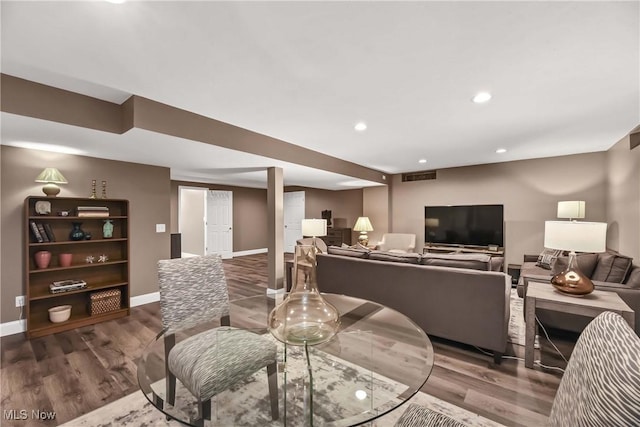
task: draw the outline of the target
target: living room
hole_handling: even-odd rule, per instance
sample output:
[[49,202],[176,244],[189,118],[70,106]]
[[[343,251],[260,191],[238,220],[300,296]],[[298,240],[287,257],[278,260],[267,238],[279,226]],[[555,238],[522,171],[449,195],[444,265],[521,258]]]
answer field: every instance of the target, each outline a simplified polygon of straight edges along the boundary
[[[544,221],[556,219],[557,201],[582,200],[586,202],[586,221],[607,222],[607,247],[633,258],[637,264],[640,259],[640,151],[638,147],[637,102],[632,101],[631,115],[635,121],[614,128],[615,138],[602,141],[602,148],[582,151],[567,148],[563,153],[510,159],[511,153],[545,139],[528,125],[529,135],[513,134],[513,144],[506,156],[491,152],[491,157],[450,166],[434,167],[418,163],[417,159],[388,148],[390,158],[411,157],[411,165],[398,172],[389,172],[370,163],[352,177],[362,179],[372,170],[386,171],[386,184],[338,190],[298,182],[284,186],[284,191],[305,191],[305,218],[318,218],[323,210],[330,210],[351,229],[359,216],[368,216],[374,226],[369,239],[375,243],[387,232],[413,233],[417,236],[416,252],[421,253],[424,242],[424,207],[444,205],[504,204],[505,264],[521,264],[525,254],[538,254],[543,250]],[[77,113],[38,97],[19,105],[25,91],[10,99],[3,98],[2,113],[8,127],[4,128],[0,153],[2,188],[1,322],[3,335],[19,334],[24,330],[23,313],[15,305],[15,298],[25,294],[23,206],[26,196],[42,196],[41,185],[34,180],[45,167],[55,166],[69,182],[61,186],[60,197],[89,197],[92,180],[105,181],[108,198],[129,200],[130,206],[130,295],[132,308],[157,301],[157,260],[170,258],[170,234],[178,232],[178,187],[185,186],[233,191],[234,196],[234,253],[239,256],[264,254],[270,245],[268,230],[269,203],[265,186],[243,186],[242,183],[187,180],[175,174],[171,167],[137,161],[114,160],[96,155],[59,153],[24,147],[13,143],[20,140],[47,143],[48,135],[63,136],[54,142],[64,145],[65,128],[80,127],[81,131],[68,129],[68,140],[81,140],[86,131],[87,140],[96,140],[91,124],[71,124],[68,118]],[[71,99],[87,95],[70,89],[67,81],[55,85],[56,79],[35,79],[37,73],[11,74],[4,68],[3,86],[11,86],[14,77],[26,80],[26,86],[42,84],[55,90],[69,89]],[[434,180],[402,182],[402,171],[435,170]],[[627,97],[638,96],[638,78],[629,80]],[[3,10],[3,25],[21,22]],[[122,136],[102,132],[106,144]],[[552,134],[546,144],[562,146],[557,135]],[[334,174],[338,164],[326,159],[327,169]],[[491,372],[487,359],[479,362],[484,373]],[[3,33],[3,45],[13,46],[15,41]],[[443,358],[455,358],[458,350],[453,346]],[[85,115],[99,121],[100,111],[94,110]],[[166,232],[156,232],[156,224],[166,224]],[[102,100],[98,96],[91,96],[87,106]],[[51,122],[47,124],[30,127],[34,122]],[[168,134],[157,134],[157,140],[164,139]],[[128,95],[147,95],[133,90]],[[316,147],[307,153],[324,152]],[[336,154],[336,160],[350,161]],[[622,107],[616,105],[611,111],[619,111]],[[57,119],[50,115],[59,110]],[[354,231],[352,241],[358,237]]]

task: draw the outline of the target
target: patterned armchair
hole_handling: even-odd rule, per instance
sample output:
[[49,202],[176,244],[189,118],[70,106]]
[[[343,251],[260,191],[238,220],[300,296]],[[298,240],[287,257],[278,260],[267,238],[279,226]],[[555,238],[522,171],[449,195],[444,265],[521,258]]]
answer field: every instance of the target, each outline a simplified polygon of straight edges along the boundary
[[[276,355],[276,345],[271,341],[250,331],[230,328],[228,289],[220,255],[197,256],[158,261],[161,315],[164,334],[167,392],[167,404],[175,404],[176,378],[180,381],[198,401],[198,424],[203,424],[204,419],[211,419],[211,398],[217,394],[261,369],[267,367],[272,419],[278,419],[278,401]],[[176,343],[176,333],[186,328],[218,320],[222,326],[209,329]]]
[[[640,339],[620,315],[612,312],[604,312],[589,323],[580,336],[574,349],[554,400],[548,424],[553,427],[596,426],[640,426]],[[395,425],[395,427],[421,427],[434,426],[463,427],[464,424],[428,408],[411,403]]]

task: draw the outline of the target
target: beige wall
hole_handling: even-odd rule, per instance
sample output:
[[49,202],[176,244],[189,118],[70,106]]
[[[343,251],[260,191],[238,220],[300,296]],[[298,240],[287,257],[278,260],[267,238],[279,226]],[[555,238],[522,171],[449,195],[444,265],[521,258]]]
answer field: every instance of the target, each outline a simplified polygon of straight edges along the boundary
[[438,170],[437,180],[401,183],[401,175],[393,176],[391,198],[393,232],[415,233],[417,237],[417,251],[421,252],[424,241],[424,205],[504,204],[504,209],[506,263],[521,263],[524,253],[538,254],[543,248],[544,221],[556,218],[557,202],[563,200],[586,200],[586,221],[606,221],[605,205],[607,185],[606,152],[595,153],[455,168]]
[[363,189],[363,216],[368,216],[374,229],[373,231],[368,233],[370,245],[382,240],[382,234],[389,232],[389,227],[390,219],[388,205],[389,207],[389,190],[387,186],[378,186]]
[[2,145],[0,149],[1,181],[1,203],[0,210],[2,234],[0,262],[1,323],[18,320],[20,310],[15,307],[15,296],[26,294],[23,281],[23,204],[26,197],[32,195],[42,195],[41,189],[42,185],[34,182],[35,177],[47,166],[57,167],[70,183],[62,186],[60,196],[73,197],[89,197],[92,179],[107,180],[107,193],[109,198],[129,199],[130,206],[130,290],[132,297],[157,291],[157,260],[170,257],[170,242],[169,233],[155,233],[155,224],[170,224],[169,169],[152,166],[10,147]]
[[260,189],[178,181],[171,181],[171,232],[178,233],[178,186],[200,187],[218,190],[233,191],[233,221],[234,225],[233,242],[233,252],[263,249],[268,247],[267,228],[267,189]]
[[607,245],[625,255],[633,257],[636,264],[640,264],[640,148],[630,149],[628,135],[612,147],[606,154],[608,176],[607,209],[606,215],[608,224]]

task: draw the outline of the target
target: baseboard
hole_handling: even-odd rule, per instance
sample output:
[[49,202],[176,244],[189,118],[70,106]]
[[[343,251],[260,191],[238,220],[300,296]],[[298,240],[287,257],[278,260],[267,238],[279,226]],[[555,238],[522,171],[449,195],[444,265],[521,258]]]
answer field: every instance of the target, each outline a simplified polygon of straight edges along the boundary
[[253,255],[258,254],[265,253],[269,252],[267,248],[259,248],[261,249],[257,249],[242,251],[233,252],[233,257],[242,256]]
[[159,292],[154,292],[152,293],[144,294],[139,296],[131,297],[130,302],[130,307],[133,307],[159,301],[160,300],[160,296]]
[[12,321],[0,324],[0,336],[4,336],[16,334],[21,333],[26,331],[26,320],[20,320]]

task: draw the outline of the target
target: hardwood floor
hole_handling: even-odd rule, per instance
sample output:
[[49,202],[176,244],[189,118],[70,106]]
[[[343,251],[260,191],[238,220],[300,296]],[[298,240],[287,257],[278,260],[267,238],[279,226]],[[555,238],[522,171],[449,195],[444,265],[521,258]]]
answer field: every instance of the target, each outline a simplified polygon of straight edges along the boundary
[[[68,421],[127,395],[137,390],[136,361],[147,343],[160,331],[159,302],[131,308],[131,316],[28,341],[22,333],[0,339],[1,357],[0,371],[2,426],[54,426]],[[561,377],[561,372],[539,368],[532,370],[525,368],[522,360],[506,359],[499,365],[493,364],[493,358],[472,347],[432,337],[435,354],[435,367],[422,391],[508,426],[538,426],[545,422]],[[264,293],[267,286],[267,258],[265,254],[234,258],[224,262],[231,299]],[[8,421],[6,411],[29,410],[56,411],[55,421]],[[564,366],[564,362],[545,339],[541,338],[541,358],[543,363],[552,366]],[[575,342],[575,335],[555,333],[551,339],[568,358]],[[521,347],[515,346],[510,350],[521,358],[524,354]]]

